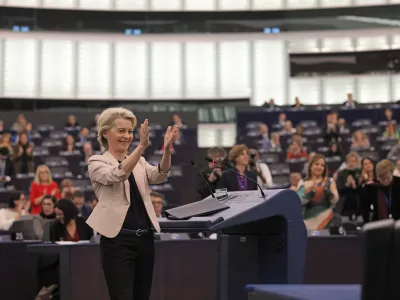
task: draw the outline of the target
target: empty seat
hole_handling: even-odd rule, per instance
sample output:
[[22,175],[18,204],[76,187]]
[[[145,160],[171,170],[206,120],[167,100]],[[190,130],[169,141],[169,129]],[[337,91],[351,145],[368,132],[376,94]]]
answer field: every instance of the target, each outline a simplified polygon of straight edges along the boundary
[[57,140],[61,140],[65,139],[68,134],[69,133],[67,133],[63,131],[58,130],[54,130],[50,133],[49,137],[52,139]]
[[268,166],[270,170],[272,176],[288,175],[290,173],[290,169],[287,163],[274,163],[272,164],[268,164]]
[[47,166],[52,167],[64,166],[68,166],[69,164],[66,158],[61,156],[49,156],[44,159],[44,162]]
[[282,189],[290,187],[290,179],[288,175],[283,175],[281,176],[274,176],[273,179],[273,183],[274,181],[272,188],[275,189]]
[[301,122],[300,121],[300,126],[301,124],[304,128],[305,129],[311,127],[317,127],[318,124],[317,123],[315,120],[305,120]]
[[281,162],[281,155],[278,153],[273,153],[268,152],[264,153],[260,153],[260,159],[262,162],[266,162],[267,164],[272,163],[277,163]]
[[72,177],[73,175],[68,169],[67,167],[50,167],[50,170],[53,178],[57,178]]
[[354,121],[353,121],[351,125],[355,129],[364,127],[368,126],[372,124],[372,121],[369,119],[359,119]]

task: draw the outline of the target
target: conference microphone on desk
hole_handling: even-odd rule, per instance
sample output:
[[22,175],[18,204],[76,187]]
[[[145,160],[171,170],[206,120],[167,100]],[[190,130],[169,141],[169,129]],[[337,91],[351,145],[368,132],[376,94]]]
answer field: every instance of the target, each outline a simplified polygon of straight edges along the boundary
[[213,163],[223,168],[224,169],[228,170],[235,173],[240,176],[247,179],[248,180],[254,182],[258,187],[261,193],[262,197],[262,198],[266,198],[266,196],[262,188],[258,183],[257,181],[250,178],[246,176],[241,174],[235,170],[224,165],[216,161],[209,157],[205,157],[205,160],[209,162]]

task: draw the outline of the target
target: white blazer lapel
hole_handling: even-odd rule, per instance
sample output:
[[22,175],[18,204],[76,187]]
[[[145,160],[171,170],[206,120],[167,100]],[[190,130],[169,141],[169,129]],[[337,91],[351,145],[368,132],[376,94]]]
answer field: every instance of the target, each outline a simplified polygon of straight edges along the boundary
[[[130,181],[126,180],[124,182],[124,188],[127,201],[130,203],[130,187],[129,182]],[[108,151],[106,151],[103,155],[109,158],[113,165],[117,166],[119,163],[117,159]]]

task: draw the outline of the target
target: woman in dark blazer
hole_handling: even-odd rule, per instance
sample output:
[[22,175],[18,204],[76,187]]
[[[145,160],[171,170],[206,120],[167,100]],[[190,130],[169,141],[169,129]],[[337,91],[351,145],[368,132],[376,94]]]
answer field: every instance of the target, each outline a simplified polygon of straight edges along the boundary
[[93,231],[90,226],[86,224],[85,219],[78,216],[78,210],[73,203],[69,200],[61,199],[63,200],[58,201],[55,207],[56,220],[52,226],[50,230],[50,238],[52,242],[59,241],[71,241],[75,242],[83,240],[90,240],[93,235]]
[[229,159],[232,163],[237,172],[245,176],[254,180],[255,182],[248,180],[245,178],[230,171],[224,171],[217,185],[217,189],[225,188],[229,191],[236,191],[257,190],[257,184],[256,186],[257,178],[257,174],[248,170],[249,162],[249,149],[243,144],[235,145],[230,151],[229,155]]
[[[376,174],[377,182],[365,186],[365,192],[364,190],[365,199],[361,199],[364,201],[368,208],[373,207],[372,213],[372,217],[368,218],[366,213],[364,210],[365,219],[364,217],[364,222],[381,220],[391,218],[396,220],[400,219],[400,177],[393,176],[394,164],[390,161],[385,159],[379,162],[376,166]],[[368,214],[370,214],[372,210],[368,209]]]

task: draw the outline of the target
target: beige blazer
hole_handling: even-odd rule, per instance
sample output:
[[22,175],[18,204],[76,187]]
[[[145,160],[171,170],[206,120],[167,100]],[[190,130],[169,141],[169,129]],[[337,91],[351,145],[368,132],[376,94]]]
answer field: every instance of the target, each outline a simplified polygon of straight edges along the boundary
[[[111,238],[115,237],[120,231],[124,222],[130,203],[130,188],[128,178],[130,174],[125,174],[124,170],[117,168],[119,164],[117,160],[110,152],[106,151],[103,155],[95,155],[91,156],[88,162],[88,169],[89,175],[95,194],[99,201],[87,221],[87,224],[102,235]],[[151,166],[142,156],[133,170],[134,177],[141,195],[148,215],[155,229],[160,233],[160,226],[154,210],[150,196],[150,189],[149,184],[158,184],[163,182],[167,177],[167,175],[160,173],[157,166]]]

